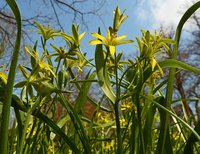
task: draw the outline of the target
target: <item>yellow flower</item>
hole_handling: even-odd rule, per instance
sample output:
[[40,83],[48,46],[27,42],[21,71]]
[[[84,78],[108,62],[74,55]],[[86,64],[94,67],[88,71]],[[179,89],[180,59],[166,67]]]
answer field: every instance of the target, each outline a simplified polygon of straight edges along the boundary
[[163,76],[163,73],[162,68],[161,68],[156,60],[156,57],[157,59],[159,53],[170,52],[171,52],[171,50],[169,46],[169,44],[174,44],[175,42],[173,40],[166,38],[165,39],[161,33],[160,34],[154,33],[156,34],[152,34],[148,31],[142,30],[142,38],[140,39],[136,37],[136,39],[138,44],[138,48],[140,52],[140,57],[144,59],[149,62],[149,64],[152,69],[153,72],[156,66],[157,66],[159,71],[160,71],[161,76]]
[[105,148],[107,151],[111,151],[114,147],[114,145],[113,141],[109,142],[106,142],[106,144]]
[[72,150],[70,149],[69,148],[68,154],[72,154]]
[[46,63],[39,59],[38,62],[38,64],[42,72],[46,72],[44,73],[49,74],[49,71],[55,78],[56,76],[52,69],[52,66]]
[[49,145],[48,147],[48,151],[49,153],[53,153],[53,146]]
[[90,43],[92,45],[102,44],[105,45],[106,48],[108,48],[111,55],[112,56],[114,56],[115,52],[115,49],[117,45],[132,43],[134,41],[132,40],[122,40],[127,37],[127,35],[123,35],[118,37],[116,35],[113,31],[112,28],[109,28],[107,32],[107,36],[105,37],[97,33],[92,33],[91,35],[96,38],[98,39],[91,40]]
[[41,34],[43,36],[44,40],[47,40],[51,38],[52,39],[54,39],[55,36],[60,36],[61,35],[61,31],[59,30],[55,31],[52,27],[49,26],[51,25],[46,26],[42,25],[37,22],[35,22],[36,25],[39,30],[38,29],[38,34]]
[[6,74],[5,73],[0,71],[0,79],[5,85],[7,82],[7,78],[8,78]]
[[[157,70],[154,72],[153,73],[147,80],[146,83],[150,85],[155,84],[156,80],[157,80],[164,74],[160,71],[162,71],[162,68],[161,70]],[[159,68],[159,65],[158,66]]]
[[41,146],[40,145],[40,144],[38,144],[36,145],[36,149],[38,152]]
[[125,126],[127,123],[125,119],[124,118],[120,118],[120,124],[123,126]]
[[178,140],[180,138],[180,134],[178,132],[174,132],[172,135],[172,136],[174,140]]
[[107,116],[102,116],[101,119],[102,123],[108,123],[109,121],[109,117]]
[[44,55],[40,58],[39,54],[36,50],[35,52],[33,48],[31,52],[29,49],[30,48],[25,47],[26,52],[27,52],[36,60],[40,70],[41,71],[47,74],[49,74],[49,71],[55,78],[56,76],[52,68],[52,66],[44,62],[44,59],[45,55]]
[[[0,83],[3,83],[1,84],[6,85],[7,81],[7,77],[8,78],[6,74],[5,75],[5,71],[8,71],[6,69],[2,69],[4,70],[0,71]],[[0,66],[0,68],[2,68],[6,65],[4,64]]]
[[28,127],[27,130],[27,137],[29,135],[31,131],[31,127]]
[[132,108],[132,103],[130,102],[126,102],[128,103],[122,103],[121,106],[121,110],[124,111]]
[[108,113],[104,114],[103,115],[100,111],[99,113],[98,111],[97,116],[100,123],[108,123],[110,120],[110,115]]
[[102,113],[101,115],[101,112],[98,112],[97,115],[98,118],[101,117]]

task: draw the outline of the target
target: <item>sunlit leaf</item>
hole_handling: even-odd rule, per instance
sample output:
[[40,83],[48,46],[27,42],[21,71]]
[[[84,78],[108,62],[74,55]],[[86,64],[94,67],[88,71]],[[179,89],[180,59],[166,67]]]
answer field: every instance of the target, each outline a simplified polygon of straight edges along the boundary
[[166,59],[166,60],[159,62],[160,67],[164,68],[166,67],[177,68],[189,71],[189,72],[193,72],[199,74],[200,74],[200,69],[192,66],[180,61],[173,59]]
[[105,63],[105,57],[103,51],[102,45],[101,44],[96,46],[95,55],[95,60],[96,68],[98,79],[99,84],[105,95],[109,98],[112,103],[115,103],[116,99],[116,97],[112,89],[111,83],[109,77],[107,73],[107,69]]
[[102,44],[102,41],[98,40],[93,40],[89,42],[92,46],[93,45]]

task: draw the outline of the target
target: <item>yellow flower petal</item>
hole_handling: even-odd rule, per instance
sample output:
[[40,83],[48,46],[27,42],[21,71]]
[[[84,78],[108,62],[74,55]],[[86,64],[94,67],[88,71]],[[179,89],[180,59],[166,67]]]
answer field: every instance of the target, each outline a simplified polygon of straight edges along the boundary
[[115,51],[115,46],[109,45],[109,48],[111,56],[114,57]]
[[127,37],[127,35],[123,35],[118,37],[114,40],[119,41]]
[[126,44],[134,42],[133,40],[122,40],[118,42],[117,41],[117,45]]
[[83,32],[83,33],[79,35],[79,43],[81,41],[86,32]]
[[39,66],[41,69],[42,70],[50,71],[53,76],[56,77],[55,73],[54,72],[51,68],[51,65],[48,64],[43,62],[40,60],[38,62]]
[[0,73],[0,77],[2,81],[6,84],[7,82],[7,75],[5,73],[1,72]]
[[29,50],[30,49],[26,47],[24,48],[26,52],[28,52],[31,56],[35,58],[35,55]]
[[92,46],[93,45],[102,44],[102,41],[98,40],[93,40],[89,42]]
[[152,69],[153,71],[157,63],[155,59],[156,58],[152,58],[150,62],[152,67]]
[[157,62],[157,66],[159,70],[162,77],[164,76],[164,74],[162,69]]
[[108,29],[107,32],[107,39],[106,37],[107,40],[106,41],[110,43],[110,42],[112,38],[111,36],[110,29]]
[[92,36],[97,38],[101,40],[103,42],[107,42],[105,37],[104,37],[101,35],[97,33],[91,33]]

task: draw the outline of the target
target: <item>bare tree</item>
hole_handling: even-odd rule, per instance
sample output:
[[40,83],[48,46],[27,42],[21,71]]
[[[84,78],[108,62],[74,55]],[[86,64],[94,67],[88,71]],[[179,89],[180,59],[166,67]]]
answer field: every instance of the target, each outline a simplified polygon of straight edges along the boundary
[[[92,16],[96,16],[101,20],[100,12],[107,0],[33,0],[35,1],[29,0],[24,0],[22,1],[18,1],[22,13],[23,35],[23,42],[24,44],[30,41],[32,41],[31,36],[30,30],[34,29],[34,20],[44,24],[50,23],[56,28],[61,30],[66,31],[68,25],[71,25],[71,23],[79,23],[87,29],[88,18]],[[10,50],[13,47],[16,30],[16,23],[15,19],[11,13],[9,8],[5,1],[1,1],[0,4],[0,54],[1,60],[0,65],[5,62],[9,65]]]

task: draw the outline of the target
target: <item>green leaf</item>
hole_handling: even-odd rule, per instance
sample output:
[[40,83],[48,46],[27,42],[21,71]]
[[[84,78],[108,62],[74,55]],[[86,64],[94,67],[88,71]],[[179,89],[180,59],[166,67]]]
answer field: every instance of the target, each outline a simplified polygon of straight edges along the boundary
[[36,26],[37,26],[40,31],[43,37],[44,36],[46,35],[46,33],[42,25],[35,21]]
[[[97,46],[96,44],[95,56],[95,60],[97,75],[99,84],[101,88],[104,93],[109,99],[112,103],[115,103],[116,99],[116,97],[113,91],[110,80],[108,75],[108,71],[106,65],[105,66],[106,60],[106,59],[104,55],[103,50],[102,44],[98,44]],[[100,32],[99,33],[100,35]]]
[[[199,135],[199,132],[197,132],[187,123],[182,119],[181,118],[171,111],[172,111],[165,107],[165,106],[163,106],[163,103],[165,105],[165,102],[166,100],[163,97],[160,97],[159,103],[153,100],[151,100],[158,108],[162,109],[163,111],[161,112],[162,115],[161,115],[163,118],[165,118],[165,115],[164,115],[166,111],[169,114],[178,120],[178,121],[180,121],[180,123],[182,123],[182,125],[183,125],[190,130],[194,135],[198,141],[200,141],[200,135]],[[161,142],[159,142],[160,146],[157,147],[157,150],[159,150],[160,152],[161,148],[160,147],[162,142],[163,143],[163,141],[162,140],[160,140]],[[145,97],[146,99],[150,99]],[[162,112],[165,111],[165,112]],[[160,134],[163,135],[163,134]],[[164,144],[165,144],[165,141]],[[161,129],[163,129],[161,128]],[[164,124],[163,124],[164,125]],[[166,141],[166,140],[165,140]],[[163,150],[164,150],[164,149]]]
[[171,44],[175,44],[175,41],[169,38],[162,38],[162,40],[164,43]]
[[69,78],[69,77],[68,73],[65,71],[64,71],[63,75],[64,73],[64,86],[65,88],[68,82]]
[[145,147],[145,149],[152,147],[153,139],[152,133],[153,127],[154,117],[156,110],[155,106],[150,102],[147,102],[152,104],[148,105],[149,106],[147,112],[146,110],[147,115],[146,113],[146,119],[143,131],[143,136],[145,136],[143,137],[148,136],[144,141]]
[[71,119],[76,132],[77,133],[82,144],[84,148],[86,153],[89,154],[91,154],[91,146],[90,146],[88,138],[86,134],[80,118],[76,112],[74,110],[71,105],[63,94],[59,93],[59,97],[61,102],[65,107],[67,110]]
[[23,65],[19,64],[19,66],[18,67],[22,75],[27,79],[29,78],[29,75],[25,69]]
[[[61,128],[57,127],[59,126],[57,125],[50,119],[45,115],[39,111],[37,110],[33,112],[32,115],[38,118],[48,125],[48,126],[52,128],[53,132],[57,134],[68,144],[72,151],[78,154],[80,154],[80,151],[76,145],[73,140],[72,140],[63,132]],[[15,97],[12,100],[12,106],[17,109],[22,111],[27,112],[27,108],[22,104],[24,103],[21,103],[21,100],[17,100],[15,99],[20,99]]]
[[199,74],[200,74],[200,69],[194,67],[183,62],[173,59],[166,59],[166,60],[159,62],[160,67],[164,68],[168,67],[177,68],[192,72]]
[[33,99],[34,94],[33,89],[31,85],[28,85],[27,87],[28,93],[31,99],[32,97]]
[[[80,113],[82,109],[82,108],[87,101],[87,96],[92,83],[93,82],[87,82],[87,81],[83,83],[80,90],[79,94],[75,102],[76,102],[74,107],[75,113],[76,111],[79,115]],[[89,72],[86,77],[86,80],[93,80],[95,78],[96,74],[96,72],[93,72],[90,76],[90,72]]]
[[18,82],[17,85],[16,83],[14,87],[16,88],[20,88],[24,87],[27,83],[27,81],[20,81],[22,82]]
[[[35,58],[31,56],[31,65],[33,69],[35,67],[37,63]],[[36,51],[37,49],[37,45],[38,41],[36,41],[34,45],[33,50]]]
[[60,118],[59,122],[57,122],[57,124],[61,129],[66,123],[67,125],[67,123],[70,119],[69,115],[64,116],[61,120]]
[[[195,142],[199,141],[197,137],[192,133],[188,139],[186,145],[184,149],[184,154],[193,153],[193,146]],[[200,136],[200,119],[194,129]]]
[[141,41],[137,36],[136,39],[140,53],[142,50],[143,46]]
[[[167,132],[166,136],[164,136],[164,132],[165,130],[166,132],[165,126],[166,128],[165,124],[166,120],[165,111],[162,110],[162,108],[157,108],[159,109],[160,117],[160,131],[157,147],[157,152],[160,153],[161,153],[161,150],[164,150],[166,154],[167,153],[168,154],[168,153],[172,154],[173,153],[172,148],[170,137],[169,132],[169,127],[167,128]],[[161,105],[163,106],[167,103],[164,102],[167,101],[163,98],[165,97],[159,97],[156,102]],[[162,149],[159,147],[163,146],[161,145],[164,144],[164,148],[166,149]],[[163,143],[163,140],[166,142]],[[164,140],[164,138],[165,137],[165,140]]]
[[104,128],[113,126],[115,123],[115,121],[110,121],[104,124],[97,124],[99,125],[92,127],[96,129],[100,128]]
[[[5,87],[1,85],[0,86],[0,102],[3,102],[3,100],[5,93]],[[0,111],[1,111],[1,110],[0,109]]]
[[39,83],[33,82],[32,84],[37,92],[41,95],[43,96],[53,94],[51,93],[56,92],[57,89],[55,87],[52,83],[47,82],[43,82]]
[[63,82],[64,78],[64,73],[62,69],[60,72],[59,70],[58,77],[58,88],[61,89],[62,87]]
[[78,30],[77,32],[78,28],[79,27],[76,27],[73,23],[72,28],[72,30],[73,36],[76,41],[77,44],[79,40],[78,35]]
[[6,0],[7,3],[11,9],[15,17],[17,25],[17,34],[14,49],[11,61],[10,70],[8,76],[7,84],[5,90],[6,95],[4,97],[4,103],[2,113],[1,125],[0,134],[0,144],[1,154],[5,154],[9,153],[8,150],[8,129],[9,125],[10,109],[12,97],[12,95],[14,83],[18,58],[20,50],[21,39],[22,29],[22,24],[20,11],[18,6],[15,0]]

